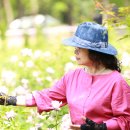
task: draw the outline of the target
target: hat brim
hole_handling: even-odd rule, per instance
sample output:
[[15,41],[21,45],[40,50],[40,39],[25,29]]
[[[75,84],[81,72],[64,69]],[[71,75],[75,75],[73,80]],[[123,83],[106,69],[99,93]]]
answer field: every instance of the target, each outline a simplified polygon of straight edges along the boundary
[[84,48],[96,51],[107,54],[112,55],[117,55],[117,50],[111,45],[109,43],[107,48],[93,48],[89,46],[85,46],[77,43],[73,41],[73,37],[69,37],[71,38],[64,39],[63,42],[64,45],[76,47]]

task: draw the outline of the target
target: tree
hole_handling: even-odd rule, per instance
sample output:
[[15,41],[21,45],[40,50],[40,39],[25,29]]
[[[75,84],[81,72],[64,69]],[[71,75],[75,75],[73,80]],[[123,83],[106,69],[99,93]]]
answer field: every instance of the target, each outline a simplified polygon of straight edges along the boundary
[[13,13],[13,12],[10,1],[8,0],[3,0],[4,11],[5,11],[7,23],[9,24],[13,19],[14,18]]

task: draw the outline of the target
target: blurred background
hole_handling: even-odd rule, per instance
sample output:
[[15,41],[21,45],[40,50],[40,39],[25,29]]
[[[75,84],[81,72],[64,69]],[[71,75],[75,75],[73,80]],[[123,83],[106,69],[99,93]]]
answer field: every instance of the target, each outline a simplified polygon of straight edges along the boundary
[[[103,25],[107,27],[109,32],[109,41],[112,45],[116,47],[118,51],[117,57],[119,58],[122,68],[122,74],[128,83],[130,85],[130,0],[62,0],[0,0],[0,91],[5,93],[9,95],[24,95],[30,92],[35,90],[39,90],[50,87],[60,78],[68,71],[77,67],[75,58],[73,54],[73,47],[66,47],[61,44],[63,39],[73,35],[79,23],[87,21],[93,21]],[[54,127],[55,113],[42,113],[42,115],[38,115],[36,108],[30,108],[12,107],[0,106],[0,126],[1,130],[22,130],[49,130]],[[61,120],[63,116],[69,112],[66,106],[60,112],[58,119],[62,123],[66,122]],[[60,128],[60,122],[59,124],[59,130]]]
[[[45,0],[2,0],[0,2],[0,38],[2,39],[7,38],[7,39],[9,46],[11,46],[15,43],[15,46],[22,44],[24,39],[22,38],[28,36],[33,38],[36,34],[42,32],[44,36],[45,35],[53,37],[53,36],[62,34],[66,34],[73,32],[75,29],[75,25],[84,21],[95,21],[101,24],[107,19],[114,18],[113,16],[119,16],[119,13],[120,7],[125,7],[129,5],[130,5],[130,1],[128,0],[123,0],[125,1],[119,0],[72,0],[71,2],[68,0],[55,0],[57,1],[49,0],[47,1]],[[19,43],[16,42],[19,41]],[[117,21],[116,19],[115,22]]]

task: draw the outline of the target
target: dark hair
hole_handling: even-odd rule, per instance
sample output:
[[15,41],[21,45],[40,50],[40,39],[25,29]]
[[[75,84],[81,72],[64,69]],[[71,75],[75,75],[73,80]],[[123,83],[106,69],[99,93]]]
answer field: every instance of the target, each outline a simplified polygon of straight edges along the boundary
[[121,72],[121,69],[120,64],[117,58],[116,57],[116,56],[103,53],[91,50],[87,50],[89,51],[88,55],[90,59],[95,65],[97,68],[101,65],[105,66],[107,69],[116,70],[119,72]]

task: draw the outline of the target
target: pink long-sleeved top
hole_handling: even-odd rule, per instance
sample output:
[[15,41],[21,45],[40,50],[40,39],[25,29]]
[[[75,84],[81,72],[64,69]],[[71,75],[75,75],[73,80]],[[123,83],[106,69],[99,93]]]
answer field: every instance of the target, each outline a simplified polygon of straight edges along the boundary
[[81,116],[85,116],[90,119],[96,122],[96,123],[100,123],[105,122],[108,130],[130,130],[130,88],[123,78],[122,77],[120,73],[116,71],[114,71],[108,74],[98,75],[91,75],[85,72],[83,68],[81,68],[72,71],[66,74],[52,87],[51,88],[40,91],[34,91],[31,96],[29,96],[26,100],[26,106],[30,107],[31,106],[37,106],[39,113],[43,112],[44,111],[49,111],[53,109],[51,105],[51,101],[55,100],[60,101],[62,101],[62,106],[68,104],[70,112],[71,119],[73,124],[80,124],[85,123],[81,118]]

